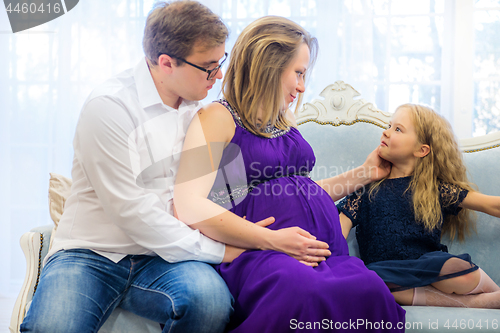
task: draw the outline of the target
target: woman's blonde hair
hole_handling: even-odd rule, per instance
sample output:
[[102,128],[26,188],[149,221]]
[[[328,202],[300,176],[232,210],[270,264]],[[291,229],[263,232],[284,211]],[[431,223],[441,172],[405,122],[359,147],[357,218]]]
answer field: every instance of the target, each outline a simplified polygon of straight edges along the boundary
[[[440,226],[442,215],[439,192],[439,186],[441,182],[457,186],[465,190],[473,191],[473,185],[468,179],[466,169],[458,143],[451,126],[447,120],[428,107],[414,104],[405,104],[397,107],[396,112],[402,109],[409,110],[419,143],[428,145],[431,151],[423,158],[417,158],[410,185],[408,189],[413,196],[413,207],[416,221],[423,223],[428,230],[432,230]],[[457,216],[448,215],[442,226],[442,232],[449,235],[452,240],[457,237],[461,241],[475,228],[469,209],[462,209]],[[381,182],[377,182],[370,189],[370,196],[374,195]]]
[[[300,46],[304,43],[309,47],[310,55],[309,73],[315,60],[318,46],[316,38],[312,37],[308,32],[299,25],[283,17],[268,16],[256,20],[245,28],[239,36],[231,52],[230,62],[223,81],[223,95],[232,107],[236,109],[245,127],[254,134],[269,137],[270,133],[264,131],[267,124],[283,129],[287,129],[290,125],[281,109],[284,98],[282,88],[282,75],[298,52]],[[303,94],[299,94],[297,105],[298,108]],[[258,117],[259,110],[265,111]]]

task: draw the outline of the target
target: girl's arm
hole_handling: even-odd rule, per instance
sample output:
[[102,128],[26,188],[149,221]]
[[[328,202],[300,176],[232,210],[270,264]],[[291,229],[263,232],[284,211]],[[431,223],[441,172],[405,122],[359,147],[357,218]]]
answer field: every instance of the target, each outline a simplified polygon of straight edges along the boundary
[[486,213],[487,214],[500,218],[500,197],[496,196],[486,195],[479,192],[474,191],[470,191],[465,198],[459,206],[465,208]]
[[351,220],[343,213],[342,214],[341,212],[339,216],[342,230],[342,234],[346,240],[348,236],[350,231],[351,230],[353,225]]
[[218,103],[214,103],[199,111],[191,123],[186,135],[174,192],[174,201],[179,218],[193,228],[214,239],[240,248],[249,249],[276,250],[287,254],[297,259],[312,262],[322,261],[329,255],[328,244],[317,240],[306,231],[296,227],[274,230],[261,227],[238,216],[207,199],[210,190],[214,183],[223,151],[234,135],[235,125],[232,117],[223,106]]
[[333,198],[334,202],[353,192],[363,186],[387,176],[390,172],[391,168],[391,164],[378,156],[378,147],[369,154],[365,162],[360,166],[350,171],[347,171],[337,176],[321,180],[316,182]]

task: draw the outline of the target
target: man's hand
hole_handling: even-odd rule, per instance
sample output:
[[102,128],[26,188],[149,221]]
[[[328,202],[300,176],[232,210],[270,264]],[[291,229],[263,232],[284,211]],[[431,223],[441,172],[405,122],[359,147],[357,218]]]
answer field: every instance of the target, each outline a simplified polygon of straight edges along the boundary
[[[273,217],[269,217],[254,224],[258,225],[262,227],[266,227],[270,225],[275,222],[275,218]],[[242,217],[245,219],[246,219],[246,216]]]
[[[224,256],[222,262],[226,263],[230,263],[231,262],[235,259],[242,253],[246,251],[246,249],[244,249],[236,247],[226,244],[226,248]],[[266,227],[275,222],[275,221],[274,217],[269,217],[265,219],[255,223],[255,224],[260,226],[262,227]],[[246,219],[246,215],[242,218]]]
[[222,262],[225,263],[230,263],[235,259],[241,254],[247,250],[245,249],[239,248],[226,244],[225,247],[225,253]]

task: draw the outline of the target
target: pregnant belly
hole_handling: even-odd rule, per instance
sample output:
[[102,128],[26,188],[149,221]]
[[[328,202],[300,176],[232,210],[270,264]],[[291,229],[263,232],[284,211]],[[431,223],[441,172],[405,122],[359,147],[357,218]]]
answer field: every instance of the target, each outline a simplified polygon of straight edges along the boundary
[[267,228],[275,230],[283,228],[296,226],[308,231],[319,239],[328,243],[338,241],[338,235],[342,237],[338,212],[332,199],[322,188],[309,178],[305,177],[290,177],[275,179],[262,183],[251,191],[242,202],[230,210],[240,216],[246,216],[248,221],[257,222],[271,216],[277,220]]

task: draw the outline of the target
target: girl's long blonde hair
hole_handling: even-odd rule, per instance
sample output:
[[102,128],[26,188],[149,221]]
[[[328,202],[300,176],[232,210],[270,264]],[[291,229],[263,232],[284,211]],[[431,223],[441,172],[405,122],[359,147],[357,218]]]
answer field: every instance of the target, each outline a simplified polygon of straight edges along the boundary
[[[417,158],[410,185],[408,189],[413,196],[413,207],[416,221],[423,223],[428,230],[432,230],[440,226],[442,219],[441,205],[439,201],[439,186],[440,182],[451,184],[467,190],[472,191],[474,186],[468,179],[466,169],[458,143],[451,126],[447,120],[428,107],[414,104],[405,104],[398,107],[396,111],[404,108],[410,111],[412,121],[414,125],[419,143],[429,145],[430,151],[425,157]],[[443,221],[442,232],[449,235],[452,240],[457,237],[460,241],[464,240],[465,236],[475,229],[475,225],[471,219],[471,211],[467,209],[462,209],[457,216],[450,215]],[[371,197],[375,194],[381,181],[372,185],[369,191]]]
[[[272,134],[263,131],[268,123],[281,129],[287,129],[290,125],[281,109],[284,99],[282,88],[282,75],[284,71],[298,52],[300,46],[304,43],[310,48],[310,65],[307,72],[310,72],[315,61],[318,47],[316,38],[312,37],[308,32],[299,25],[283,17],[271,16],[266,16],[255,21],[246,27],[239,36],[231,52],[230,62],[223,81],[223,95],[230,105],[236,109],[245,127],[254,134],[268,137]],[[301,104],[302,94],[298,94],[297,107]],[[259,118],[259,110],[263,111]]]

